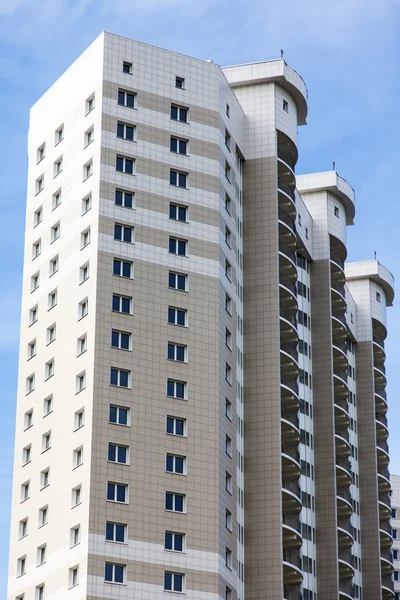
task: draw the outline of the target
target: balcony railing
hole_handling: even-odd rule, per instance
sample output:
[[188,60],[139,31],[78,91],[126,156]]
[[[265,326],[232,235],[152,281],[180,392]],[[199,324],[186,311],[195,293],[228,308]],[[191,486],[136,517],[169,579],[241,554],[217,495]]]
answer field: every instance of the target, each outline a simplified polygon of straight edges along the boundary
[[304,599],[302,594],[298,589],[289,587],[288,586],[284,586],[284,600],[300,600]]
[[281,444],[281,448],[282,452],[294,460],[298,463],[300,463],[300,454],[298,448],[292,444],[288,442],[284,442]]
[[333,345],[340,349],[341,350],[346,354],[348,349],[347,341],[341,341],[333,337],[332,341]]
[[343,561],[344,561],[354,567],[354,563],[355,563],[354,559],[354,555],[352,554],[351,550],[347,549],[343,549],[338,551],[338,558]]
[[301,557],[299,553],[291,549],[283,549],[283,560],[290,563],[295,566],[299,569],[301,569],[302,565]]
[[389,454],[389,447],[387,442],[377,439],[376,443],[377,447],[378,447],[383,450],[388,454]]
[[291,198],[294,203],[295,201],[295,196],[294,189],[287,183],[282,179],[278,177],[278,188],[284,192]]
[[300,519],[298,515],[292,514],[287,512],[283,512],[282,518],[283,524],[288,526],[300,533],[302,528]]
[[379,492],[379,501],[381,502],[390,508],[391,506],[391,499],[389,495],[389,494],[381,492],[380,494]]
[[387,428],[388,426],[388,421],[386,415],[385,415],[382,413],[376,413],[376,421],[377,421],[382,424]]
[[345,290],[344,286],[340,284],[335,281],[331,280],[331,288],[332,288],[344,297],[345,297]]
[[354,536],[354,532],[353,527],[349,519],[344,518],[339,516],[337,522],[338,527],[344,530],[348,533],[353,537]]
[[384,340],[378,336],[376,335],[373,336],[373,341],[377,344],[384,349],[385,348],[384,344]]
[[280,316],[288,321],[297,329],[298,322],[297,319],[297,313],[293,312],[292,310],[281,304],[280,309]]
[[393,554],[391,550],[386,548],[381,548],[380,555],[381,553],[381,558],[385,559],[390,562],[392,563],[393,561]]
[[296,227],[295,222],[291,216],[291,215],[281,208],[279,208],[278,213],[278,218],[283,222],[295,233],[296,233]]
[[348,458],[337,454],[336,457],[336,464],[341,467],[345,469],[350,475],[352,471],[351,468],[351,464]]
[[296,296],[297,296],[297,280],[294,278],[289,277],[289,276],[284,273],[280,273],[279,276],[279,283],[280,283],[286,287]]
[[335,251],[331,249],[330,252],[330,256],[331,260],[332,260],[340,266],[343,271],[345,262],[343,258]]
[[286,490],[292,493],[300,499],[301,495],[301,491],[300,486],[297,480],[288,476],[284,475],[282,475],[282,487]]
[[347,370],[340,367],[334,366],[334,375],[335,375],[339,377],[344,381],[347,383],[348,373],[347,375]]
[[386,373],[386,368],[384,364],[382,363],[380,364],[374,364],[374,367],[378,370],[384,373],[385,375]]
[[355,594],[355,585],[349,581],[345,581],[341,580],[343,581],[339,581],[339,591],[344,593],[353,598],[354,598]]
[[298,413],[287,408],[282,407],[281,410],[281,417],[292,424],[293,425],[298,429],[299,429],[299,418]]
[[390,475],[389,471],[387,467],[379,467],[379,464],[378,466],[378,474],[381,475],[387,479],[390,480]]
[[392,535],[392,530],[391,526],[390,521],[384,520],[380,520],[379,526],[381,530],[382,530],[391,535]]
[[287,387],[289,387],[297,396],[299,392],[299,391],[297,379],[294,378],[289,375],[284,373],[281,370],[281,383]]
[[337,486],[337,496],[338,496],[346,500],[352,505],[352,496],[349,488],[341,486]]
[[279,251],[283,253],[285,256],[289,257],[291,261],[295,264],[296,264],[296,254],[294,250],[287,245],[287,244],[280,240],[279,243]]
[[332,312],[332,316],[339,320],[345,327],[346,329],[347,327],[347,323],[344,314],[337,310],[333,310]]
[[291,155],[284,150],[279,146],[278,145],[277,154],[278,158],[284,161],[292,170],[294,173],[295,167],[295,161]]
[[298,354],[297,345],[295,345],[285,341],[286,342],[281,342],[280,347],[280,349],[284,352],[288,354],[297,362],[298,360]]
[[393,591],[394,586],[393,585],[393,581],[391,577],[389,576],[382,576],[382,580],[381,581],[383,586]]
[[340,428],[342,429],[338,429],[335,431],[336,435],[337,435],[342,438],[346,441],[349,442],[350,437],[349,436],[349,430],[346,428]]
[[380,396],[386,400],[387,398],[387,396],[386,391],[384,387],[380,387],[376,386],[375,389],[375,393]]

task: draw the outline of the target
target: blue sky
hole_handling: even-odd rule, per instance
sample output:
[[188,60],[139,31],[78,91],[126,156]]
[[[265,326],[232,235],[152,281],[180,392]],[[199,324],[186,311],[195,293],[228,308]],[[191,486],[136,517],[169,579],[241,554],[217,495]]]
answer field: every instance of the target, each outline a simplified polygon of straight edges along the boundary
[[[3,166],[0,194],[2,235],[0,239],[2,286],[0,290],[0,358],[2,416],[0,430],[2,464],[0,482],[0,597],[6,598],[6,588],[14,422],[16,389],[26,183],[26,141],[30,106],[103,29],[224,65],[276,58],[283,47],[286,61],[303,76],[309,88],[309,125],[300,129],[298,173],[329,170],[334,159],[338,170],[356,189],[356,226],[348,231],[349,260],[372,259],[375,249],[380,260],[400,282],[400,267],[394,250],[399,231],[397,207],[399,203],[397,175],[400,171],[399,120],[400,76],[400,3],[396,0],[290,0],[286,3],[273,0],[135,0],[0,0],[0,162]],[[400,334],[400,303],[389,311],[390,336],[387,344],[391,430],[392,470],[400,474],[400,439],[395,427],[400,421],[400,408],[396,398],[395,374],[400,365],[395,341]]]

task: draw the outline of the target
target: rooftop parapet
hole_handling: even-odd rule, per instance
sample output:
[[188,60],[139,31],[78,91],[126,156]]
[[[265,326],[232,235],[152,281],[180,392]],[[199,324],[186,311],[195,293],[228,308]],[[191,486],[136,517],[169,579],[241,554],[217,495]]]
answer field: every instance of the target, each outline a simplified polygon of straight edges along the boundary
[[343,203],[346,213],[346,225],[354,225],[355,207],[355,193],[350,184],[335,171],[325,172],[301,175],[296,175],[296,187],[301,194],[310,192],[327,191],[338,198]]
[[370,279],[382,287],[385,293],[387,306],[392,306],[394,298],[394,278],[390,271],[376,260],[369,261],[365,261],[348,263],[345,264],[345,273],[347,282],[363,279]]

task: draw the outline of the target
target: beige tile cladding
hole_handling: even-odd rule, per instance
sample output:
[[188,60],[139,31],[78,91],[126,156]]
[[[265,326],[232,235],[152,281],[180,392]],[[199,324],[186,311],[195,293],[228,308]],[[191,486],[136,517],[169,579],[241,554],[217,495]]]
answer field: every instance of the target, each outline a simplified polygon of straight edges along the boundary
[[246,599],[251,600],[281,600],[283,596],[282,544],[281,449],[281,431],[277,424],[281,420],[280,397],[279,326],[278,247],[276,158],[249,160],[244,167],[244,260],[244,319],[245,342],[244,348],[245,412],[245,507],[245,565]]
[[[142,157],[138,157],[136,166],[137,176],[145,175],[169,181],[170,172],[171,166],[166,163],[162,163]],[[194,188],[198,188],[208,192],[219,193],[219,178],[215,177],[211,175],[194,171],[187,169],[189,176],[189,187]],[[117,153],[127,157],[136,159],[135,147],[131,153],[118,153],[114,150],[102,147],[101,152],[101,163],[109,166],[115,169]],[[125,176],[130,179],[132,175]]]
[[338,585],[337,511],[336,504],[335,416],[334,411],[333,369],[331,319],[330,260],[313,261],[311,276],[311,293],[313,300],[312,323],[313,368],[314,426],[315,472],[315,487],[317,534],[316,539],[318,563],[317,574],[317,585],[319,590],[323,590],[323,600],[337,600],[339,596]]
[[[103,96],[116,100],[118,96],[118,89],[122,89],[129,92],[133,92],[138,94],[137,98],[138,110],[141,107],[170,115],[171,104],[175,104],[179,106],[179,102],[173,102],[170,98],[161,96],[126,86],[121,86],[113,82],[103,81]],[[212,127],[218,127],[220,115],[215,111],[194,105],[189,105],[190,113],[190,121],[195,122]],[[181,106],[187,106],[184,102]]]
[[373,351],[372,342],[359,342],[356,348],[356,372],[357,394],[359,478],[360,484],[360,507],[363,578],[363,600],[380,600],[381,596],[380,536],[379,531],[379,500],[377,476],[377,460],[375,414],[374,378],[373,371]]
[[[141,225],[137,226],[133,225],[135,230],[135,242],[161,247],[168,251],[169,232],[162,231]],[[219,245],[183,235],[179,237],[189,240],[190,255],[199,256],[206,259],[215,259],[219,251]],[[99,224],[99,233],[114,237],[114,223],[124,224],[124,221],[103,217],[101,217]],[[134,257],[134,245],[132,245],[133,255]],[[167,203],[167,211],[168,209],[169,203]]]
[[[221,312],[224,308],[225,293],[218,279],[190,274],[190,293],[168,290],[168,267],[135,261],[135,280],[128,280],[112,276],[112,254],[99,253],[96,319],[94,405],[90,533],[104,535],[106,519],[129,524],[130,538],[163,545],[164,530],[170,529],[187,533],[187,548],[224,554],[226,544],[233,550],[233,565],[237,564],[235,531],[231,534],[223,531],[222,511],[227,507],[234,515],[236,507],[236,469],[227,455],[220,434],[222,429],[229,432],[234,441],[234,424],[221,424],[226,396],[234,400],[234,389],[224,381],[224,368],[229,352],[222,344]],[[188,573],[187,587],[218,593],[218,589],[226,585],[224,578],[204,573]],[[106,480],[130,483],[130,505],[106,503]],[[107,441],[116,441],[130,446],[131,466],[118,466],[107,462]],[[132,425],[129,429],[108,424],[109,403],[131,407]],[[132,370],[132,390],[109,387],[109,373],[111,365]],[[169,451],[187,456],[187,477],[165,473],[165,453]],[[173,514],[164,510],[165,491],[181,492],[187,495],[187,514]],[[112,313],[110,309],[112,292],[134,296],[134,314],[130,316]],[[133,333],[133,353],[110,348],[110,334],[112,327]],[[187,343],[189,351],[189,364],[176,364],[166,360],[167,341]],[[188,382],[188,400],[184,401],[165,397],[167,376]],[[187,418],[188,438],[175,438],[165,434],[167,415]],[[162,568],[145,565],[138,570],[134,566],[132,579],[162,584]],[[182,328],[167,324],[168,305],[189,309],[189,328]],[[225,491],[225,469],[231,473],[233,480],[233,496]],[[93,559],[103,576],[104,559]],[[235,324],[234,317],[230,317],[232,332]]]
[[192,137],[190,129],[188,129],[187,134],[183,135],[170,132],[164,129],[160,129],[154,126],[147,125],[141,123],[137,124],[137,112],[131,110],[132,114],[129,119],[118,118],[105,113],[102,116],[102,129],[111,133],[116,134],[118,121],[125,123],[137,125],[137,142],[143,141],[170,148],[170,140],[171,136],[178,137],[189,140],[190,156],[202,156],[212,160],[218,160],[220,156],[219,147],[218,145],[207,141]]

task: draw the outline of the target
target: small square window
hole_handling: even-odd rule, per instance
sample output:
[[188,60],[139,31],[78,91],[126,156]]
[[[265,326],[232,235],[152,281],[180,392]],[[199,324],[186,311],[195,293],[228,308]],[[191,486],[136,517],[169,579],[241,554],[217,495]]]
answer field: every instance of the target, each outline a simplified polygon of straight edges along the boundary
[[81,249],[85,248],[90,242],[90,228],[87,229],[81,233]]
[[50,485],[50,470],[51,469],[47,468],[41,472],[40,477],[40,484],[42,490]]
[[63,169],[63,158],[61,157],[55,161],[54,164],[53,173],[53,177],[55,177],[61,173]]
[[31,277],[31,292],[34,292],[39,287],[40,283],[40,279],[39,272],[36,273],[36,274]]
[[81,539],[81,533],[80,526],[78,525],[70,529],[70,548],[74,547],[80,543]]
[[25,574],[26,572],[26,556],[22,556],[24,557],[19,558],[17,562],[17,577],[19,577]]
[[41,223],[43,219],[43,211],[42,207],[39,207],[34,213],[34,225],[35,227]]
[[86,214],[91,208],[92,202],[91,194],[82,199],[82,215]]
[[47,344],[49,344],[53,342],[56,338],[56,324],[52,324],[47,330],[47,334],[46,339]]
[[118,90],[118,105],[134,109],[136,106],[137,95],[136,93],[132,93],[126,92],[122,90]]
[[380,303],[381,301],[381,294],[378,292],[376,292],[376,301]]
[[76,565],[76,567],[70,568],[69,571],[69,588],[73,588],[79,584],[79,569]]
[[30,482],[28,481],[21,485],[21,502],[25,501],[25,500],[29,499],[30,495]]
[[231,297],[227,294],[226,293],[225,300],[225,309],[227,313],[231,316],[232,316],[232,301]]
[[58,272],[59,266],[59,261],[58,256],[56,256],[50,261],[49,268],[49,276],[51,276]]
[[39,527],[41,527],[47,524],[48,522],[48,506],[46,505],[39,510]]
[[51,242],[53,242],[57,240],[60,236],[60,224],[59,222],[52,226],[51,231]]
[[30,375],[32,376],[27,377],[26,382],[26,394],[28,394],[34,391],[35,389],[35,374]]
[[82,489],[80,485],[72,490],[72,507],[78,506],[82,501]]
[[53,290],[48,296],[48,310],[50,310],[56,306],[57,304],[57,290]]
[[230,152],[231,152],[231,136],[229,132],[225,128],[225,145]]
[[81,409],[75,413],[74,418],[74,431],[76,431],[82,427],[84,426],[84,409]]
[[106,541],[122,543],[126,543],[127,539],[127,525],[119,523],[107,522],[106,525]]
[[335,206],[334,207],[334,216],[339,217],[339,207]]
[[171,105],[171,110],[170,115],[171,119],[177,121],[187,123],[188,121],[189,113],[189,109],[186,107],[179,106],[175,105]]
[[82,372],[82,373],[76,376],[76,393],[78,393],[82,391],[86,388],[86,372]]
[[185,79],[181,77],[176,76],[175,81],[175,87],[180,89],[184,89],[184,87]]
[[78,310],[78,319],[81,319],[88,315],[88,299],[84,299],[79,303]]
[[56,145],[62,141],[64,137],[64,126],[62,125],[56,130],[55,135],[55,145]]
[[225,414],[227,418],[231,421],[232,421],[232,405],[231,401],[227,398],[226,399],[225,410]]
[[85,133],[84,138],[84,146],[85,148],[89,145],[94,141],[94,127],[90,127]]
[[284,111],[288,113],[289,109],[289,105],[287,100],[283,99],[282,107]]
[[87,180],[93,173],[93,161],[91,160],[84,165],[83,170],[83,181]]
[[129,157],[117,155],[116,160],[116,171],[122,173],[131,175],[135,175],[136,167],[136,159]]
[[53,409],[53,396],[51,395],[44,400],[43,407],[43,415],[44,417],[52,413]]
[[225,176],[229,183],[231,183],[231,176],[232,171],[230,166],[228,162],[225,162]]
[[51,448],[51,432],[46,432],[42,437],[42,452],[45,452]]
[[35,600],[45,600],[45,588],[44,584],[40,585],[35,588]]
[[79,280],[80,285],[89,279],[89,263],[86,263],[86,264],[80,267]]
[[32,451],[31,446],[30,444],[23,449],[23,453],[22,462],[23,466],[31,462],[32,455]]
[[25,413],[24,418],[24,430],[26,430],[33,426],[33,409],[31,409]]
[[123,72],[128,74],[132,74],[132,63],[130,62],[124,61],[123,64],[123,69],[122,67]]
[[53,210],[57,208],[61,203],[61,189],[59,190],[53,194],[52,201],[52,208]]
[[81,447],[73,451],[73,468],[77,468],[83,464],[83,448]]
[[230,108],[229,104],[226,104],[226,114],[229,119],[230,116]]
[[136,141],[136,127],[135,125],[118,122],[117,125],[117,137],[125,140],[132,141]]
[[21,539],[27,536],[28,534],[28,518],[25,518],[19,522],[19,539]]
[[38,194],[44,189],[44,175],[41,175],[36,181],[35,189],[35,193]]
[[79,356],[85,352],[87,351],[87,338],[86,333],[85,335],[77,339],[77,355]]
[[122,406],[110,405],[109,412],[109,422],[117,425],[130,426],[130,409]]
[[47,363],[46,362],[45,371],[45,379],[48,379],[54,376],[55,370],[55,362],[56,361],[52,360]]
[[45,143],[43,143],[37,150],[37,164],[42,161],[45,157]]
[[115,204],[122,207],[127,208],[134,208],[135,196],[136,195],[132,192],[128,192],[123,190],[117,189],[116,188],[115,195]]
[[232,201],[228,194],[226,194],[225,197],[225,208],[229,215],[231,215],[232,207]]
[[94,109],[95,105],[95,96],[93,93],[86,101],[85,105],[86,113],[85,112],[86,116],[88,114]]
[[41,240],[39,239],[33,244],[32,249],[32,260],[33,260],[38,257],[41,253]]
[[37,339],[33,340],[28,344],[28,360],[36,356],[37,349],[37,345],[36,340]]

